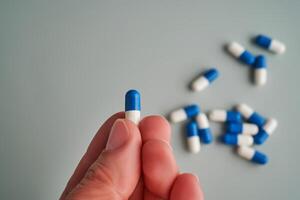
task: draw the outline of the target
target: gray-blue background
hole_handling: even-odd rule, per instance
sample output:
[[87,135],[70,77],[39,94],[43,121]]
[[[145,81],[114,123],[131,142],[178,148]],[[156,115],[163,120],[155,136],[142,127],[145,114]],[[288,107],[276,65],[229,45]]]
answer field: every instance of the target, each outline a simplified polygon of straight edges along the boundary
[[[0,0],[0,177],[0,199],[57,199],[94,134],[103,121],[113,113],[123,109],[124,94],[128,88],[137,88],[142,92],[143,115],[154,114],[166,114],[171,110],[187,103],[199,103],[204,111],[214,108],[229,108],[237,102],[247,102],[264,115],[276,117],[279,121],[279,127],[267,144],[258,148],[270,156],[270,163],[266,166],[257,166],[241,159],[233,153],[231,148],[216,142],[211,145],[203,147],[203,151],[197,155],[188,154],[184,147],[182,125],[173,126],[172,143],[181,172],[190,171],[199,175],[207,200],[226,199],[242,200],[265,199],[276,200],[300,198],[299,187],[299,117],[300,112],[299,77],[299,37],[300,1],[263,1],[259,0],[243,1],[234,0],[220,1],[125,1],[67,0],[63,1],[29,0]],[[223,45],[232,40],[237,40],[255,54],[260,53],[267,55],[269,66],[269,83],[263,88],[255,88],[250,81],[248,68],[238,63],[224,51]],[[212,87],[202,93],[192,93],[187,88],[188,83],[202,70],[211,65],[218,66],[221,76]],[[287,46],[287,53],[281,56],[273,55],[251,44],[250,40],[256,33],[268,33],[284,41]],[[213,125],[215,135],[220,134],[220,127]]]

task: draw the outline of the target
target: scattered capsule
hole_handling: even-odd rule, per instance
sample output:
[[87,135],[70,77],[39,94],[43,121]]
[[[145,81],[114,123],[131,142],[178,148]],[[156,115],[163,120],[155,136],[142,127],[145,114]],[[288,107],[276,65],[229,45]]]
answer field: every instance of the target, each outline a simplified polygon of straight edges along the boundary
[[218,70],[214,68],[212,68],[207,70],[206,70],[203,74],[192,82],[191,87],[193,91],[201,91],[205,89],[214,81],[218,78],[219,74]]
[[233,42],[228,45],[228,49],[229,53],[233,55],[233,56],[237,58],[241,61],[246,64],[251,65],[254,63],[255,59],[254,55],[248,51],[242,46],[238,43],[237,42]]
[[274,53],[279,54],[283,54],[286,50],[286,45],[281,42],[275,39],[270,38],[269,36],[263,35],[257,35],[255,39],[255,43],[260,46],[273,52]]
[[267,155],[266,155],[261,152],[254,149],[250,147],[243,146],[239,146],[237,150],[238,155],[239,155],[244,158],[251,161],[256,163],[259,164],[266,164],[268,162],[268,158]]
[[194,117],[200,112],[200,108],[196,105],[192,104],[194,105],[189,105],[183,108],[176,110],[172,112],[171,111],[170,118],[171,122],[175,123],[183,121],[189,118]]
[[228,122],[226,128],[227,132],[232,133],[248,135],[256,135],[258,133],[259,129],[257,125],[248,123],[234,123]]
[[245,146],[249,146],[253,145],[253,137],[246,135],[240,135],[228,133],[226,133],[223,137],[223,139],[222,137],[224,143],[228,145],[232,145]]
[[210,127],[209,122],[205,113],[201,113],[196,116],[196,120],[198,127],[199,128],[198,133],[202,142],[206,144],[208,144],[212,142],[213,140],[213,138]]
[[243,103],[244,104],[241,104],[237,105],[236,109],[239,111],[248,122],[255,124],[260,127],[264,125],[266,120],[263,116],[256,112],[249,106],[248,105]]
[[200,139],[198,134],[198,130],[196,122],[192,121],[188,123],[186,127],[187,135],[187,142],[188,148],[191,153],[196,153],[200,152],[201,147],[200,143]]
[[125,118],[129,120],[130,120],[136,124],[138,124],[140,120],[140,115],[141,108],[140,95],[138,91],[136,90],[130,90],[126,93],[125,98]]
[[273,134],[273,133],[276,129],[278,125],[277,119],[271,118],[269,119],[268,119],[263,127],[259,130],[258,134],[254,136],[254,140],[255,144],[262,144],[267,140],[269,136]]
[[266,60],[265,56],[261,55],[260,55],[255,58],[255,62],[253,66],[254,70],[254,80],[255,84],[261,86],[266,84],[267,80],[267,67]]
[[209,119],[212,121],[219,122],[241,122],[242,120],[241,114],[238,112],[234,111],[218,110],[212,110],[209,115]]

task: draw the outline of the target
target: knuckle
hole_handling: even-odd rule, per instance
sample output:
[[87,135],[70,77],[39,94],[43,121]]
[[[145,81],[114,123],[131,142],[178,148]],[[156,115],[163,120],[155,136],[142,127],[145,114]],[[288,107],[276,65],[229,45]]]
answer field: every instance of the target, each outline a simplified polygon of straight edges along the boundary
[[113,179],[111,171],[107,165],[100,160],[102,159],[99,159],[100,161],[96,161],[90,168],[87,173],[85,178],[89,181],[94,182],[99,182],[103,184],[113,186]]

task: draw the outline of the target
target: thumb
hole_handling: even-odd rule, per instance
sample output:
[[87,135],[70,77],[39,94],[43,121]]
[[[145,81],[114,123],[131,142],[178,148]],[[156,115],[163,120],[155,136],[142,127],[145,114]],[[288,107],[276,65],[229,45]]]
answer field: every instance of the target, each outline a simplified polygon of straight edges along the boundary
[[117,119],[115,122],[111,130],[107,144],[105,149],[89,169],[84,177],[80,182],[68,196],[67,199],[101,199],[105,200],[107,199],[111,200],[128,199],[131,194],[134,190],[138,182],[141,172],[141,163],[140,159],[141,147],[141,138],[139,130],[135,124],[128,120],[124,119]]

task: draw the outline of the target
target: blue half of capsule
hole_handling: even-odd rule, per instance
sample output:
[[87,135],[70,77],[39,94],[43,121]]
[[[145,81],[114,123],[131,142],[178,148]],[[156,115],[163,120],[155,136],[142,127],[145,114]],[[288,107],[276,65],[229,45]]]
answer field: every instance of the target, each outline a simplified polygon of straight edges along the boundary
[[268,49],[270,47],[272,40],[272,39],[267,36],[263,35],[258,35],[255,39],[255,43],[260,46]]
[[219,74],[218,70],[214,68],[212,68],[204,72],[203,76],[210,82],[212,82],[216,79],[218,78]]
[[258,55],[255,59],[255,61],[253,67],[256,68],[266,68],[267,66],[267,64],[266,57],[262,55]]
[[260,145],[262,144],[268,139],[269,135],[263,128],[260,128],[259,132],[254,136],[254,143]]
[[187,137],[198,136],[198,132],[197,123],[193,121],[189,122],[186,126],[186,131]]
[[238,144],[238,136],[233,134],[229,134],[227,133],[222,137],[222,141],[226,144],[230,145],[234,145]]
[[254,162],[261,164],[266,164],[268,161],[268,157],[264,154],[256,150],[251,160]]
[[211,132],[210,128],[206,128],[204,129],[200,129],[198,130],[199,136],[202,142],[206,144],[210,144],[213,140],[213,136]]
[[243,62],[249,65],[251,65],[255,62],[255,58],[249,51],[245,50],[240,56],[239,59]]
[[239,112],[231,111],[227,111],[226,116],[226,121],[231,122],[240,122],[242,121],[242,117],[240,113]]
[[141,108],[141,104],[140,100],[141,101],[139,92],[136,90],[130,90],[126,93],[125,98],[125,111],[135,110],[139,110],[140,112]]
[[248,117],[248,122],[255,124],[260,127],[261,127],[265,124],[266,120],[265,118],[258,113],[256,112],[254,112],[250,117],[249,119]]
[[231,133],[241,133],[243,130],[243,124],[241,123],[229,123],[231,122],[227,123],[226,130]]
[[198,106],[194,104],[184,107],[184,109],[186,113],[187,117],[191,118],[192,117],[196,116],[200,111],[200,110],[199,106]]

